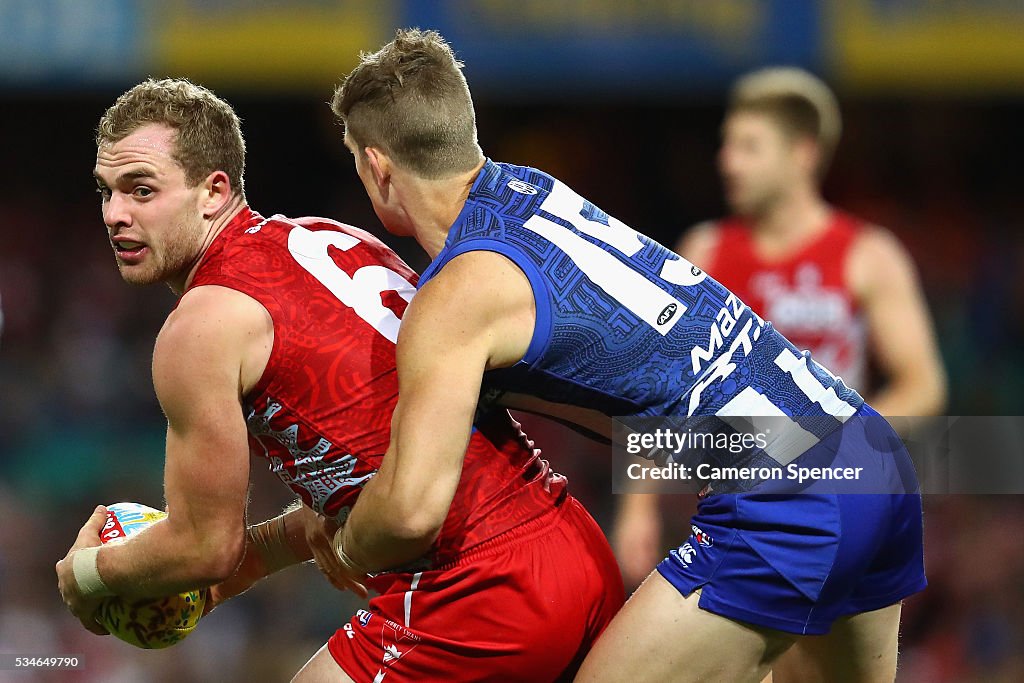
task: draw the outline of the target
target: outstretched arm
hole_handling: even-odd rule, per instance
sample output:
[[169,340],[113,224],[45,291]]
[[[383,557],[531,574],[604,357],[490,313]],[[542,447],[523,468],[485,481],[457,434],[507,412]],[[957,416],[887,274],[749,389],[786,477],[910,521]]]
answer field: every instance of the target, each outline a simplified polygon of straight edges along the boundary
[[523,357],[532,336],[535,315],[532,289],[522,272],[507,259],[491,252],[471,252],[455,258],[418,292],[405,314],[398,340],[399,401],[392,419],[390,445],[379,470],[360,495],[339,538],[343,555],[358,571],[377,571],[406,563],[426,553],[441,530],[460,479],[462,463],[469,440],[484,370],[512,365]]

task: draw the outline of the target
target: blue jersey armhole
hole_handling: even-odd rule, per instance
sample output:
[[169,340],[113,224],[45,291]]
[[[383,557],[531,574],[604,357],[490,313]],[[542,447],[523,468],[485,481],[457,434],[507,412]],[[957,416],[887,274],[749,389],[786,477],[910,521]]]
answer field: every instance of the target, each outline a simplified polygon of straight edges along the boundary
[[[477,239],[458,242],[445,256],[445,263],[462,254],[472,251],[491,251],[502,255],[509,259],[526,275],[534,294],[536,317],[534,330],[529,346],[521,361],[531,366],[543,353],[550,339],[551,323],[551,313],[547,286],[539,271],[524,253],[508,244],[488,239]],[[443,267],[443,263],[435,272]]]

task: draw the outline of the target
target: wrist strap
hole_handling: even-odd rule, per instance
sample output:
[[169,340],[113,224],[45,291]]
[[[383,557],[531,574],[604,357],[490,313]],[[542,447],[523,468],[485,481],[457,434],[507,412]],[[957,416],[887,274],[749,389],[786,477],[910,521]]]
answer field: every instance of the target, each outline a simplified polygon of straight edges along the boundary
[[355,574],[361,576],[369,575],[369,572],[363,567],[357,563],[343,550],[342,539],[344,525],[336,531],[333,540],[333,547],[338,558],[343,565]]
[[114,594],[103,581],[98,571],[98,552],[102,546],[96,546],[79,549],[75,552],[72,558],[72,569],[80,594],[85,598],[108,597]]
[[247,529],[247,537],[249,542],[259,552],[269,575],[299,561],[287,540],[284,518],[281,516],[252,526]]

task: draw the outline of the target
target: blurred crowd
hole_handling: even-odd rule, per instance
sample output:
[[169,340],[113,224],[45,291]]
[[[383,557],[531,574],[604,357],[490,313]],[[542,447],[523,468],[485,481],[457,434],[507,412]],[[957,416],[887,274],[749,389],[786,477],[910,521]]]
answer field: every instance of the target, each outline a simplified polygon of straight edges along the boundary
[[[175,300],[166,288],[132,288],[120,281],[104,231],[90,173],[94,157],[91,129],[116,92],[77,97],[22,96],[0,103],[19,118],[19,133],[7,138],[6,180],[0,187],[0,275],[4,328],[0,346],[0,653],[79,654],[86,665],[81,671],[56,673],[0,671],[0,681],[285,681],[352,614],[359,601],[332,589],[313,567],[294,568],[268,580],[203,620],[195,635],[168,651],[146,652],[86,632],[62,608],[53,569],[95,504],[127,499],[161,507],[163,420],[152,391],[149,364],[154,336]],[[1024,202],[1010,149],[1024,149],[1019,124],[1024,102],[844,101],[846,131],[825,190],[829,200],[897,232],[918,263],[950,380],[949,415],[1024,415]],[[638,230],[671,245],[686,226],[724,212],[714,165],[721,105],[713,102],[610,106],[597,101],[518,106],[480,103],[479,124],[484,151],[495,159],[543,167]],[[900,682],[1024,681],[1024,545],[1018,530],[1024,519],[1024,496],[935,496],[926,497],[926,563],[931,587],[905,604]],[[249,146],[246,189],[251,205],[265,214],[324,215],[381,233],[325,105],[303,100],[259,100],[222,92],[239,110]],[[569,475],[571,489],[607,529],[614,506],[610,488],[610,451],[533,417],[523,421],[555,468]],[[254,521],[274,515],[290,498],[255,459],[251,514]],[[666,496],[666,548],[683,537],[693,500]],[[425,265],[417,251],[399,242],[397,248],[418,271]]]

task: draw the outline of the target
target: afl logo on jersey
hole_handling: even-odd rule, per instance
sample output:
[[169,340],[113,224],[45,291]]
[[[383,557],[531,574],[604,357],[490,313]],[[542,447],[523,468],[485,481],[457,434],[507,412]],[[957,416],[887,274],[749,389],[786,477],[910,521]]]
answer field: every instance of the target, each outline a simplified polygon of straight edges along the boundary
[[662,311],[659,315],[657,321],[658,325],[660,326],[665,324],[671,320],[677,312],[678,308],[676,303],[669,303]]
[[691,267],[691,274],[695,277],[700,276],[702,273],[701,269],[694,265],[692,266]]
[[537,194],[538,190],[535,186],[515,178],[507,183],[507,187],[518,193],[528,195],[533,195]]

